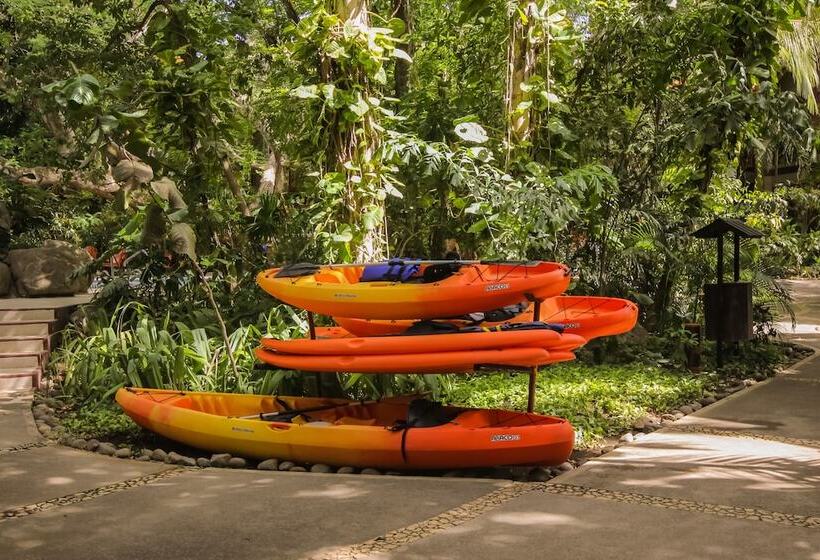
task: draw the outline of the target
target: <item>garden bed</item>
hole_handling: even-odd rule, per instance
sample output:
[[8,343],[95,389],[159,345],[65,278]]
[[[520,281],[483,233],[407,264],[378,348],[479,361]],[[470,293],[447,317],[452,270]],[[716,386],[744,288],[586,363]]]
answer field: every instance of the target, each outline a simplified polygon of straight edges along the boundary
[[[811,355],[812,350],[791,343],[759,343],[717,373],[695,373],[666,368],[643,361],[623,364],[603,364],[567,363],[544,368],[537,382],[536,412],[566,417],[577,429],[577,447],[569,463],[548,469],[511,468],[416,472],[412,474],[504,478],[542,480],[579,465],[589,458],[607,452],[621,443],[631,441],[777,373],[782,367]],[[213,455],[172,442],[137,426],[115,405],[101,404],[91,407],[59,398],[38,395],[34,409],[37,424],[43,434],[73,447],[124,458],[159,461],[186,466],[248,468],[272,470],[382,474],[374,469],[333,468],[327,465],[302,465],[274,459],[258,462],[224,454]],[[458,378],[450,384],[444,396],[448,402],[474,407],[522,409],[526,406],[528,378],[524,375],[498,373]]]

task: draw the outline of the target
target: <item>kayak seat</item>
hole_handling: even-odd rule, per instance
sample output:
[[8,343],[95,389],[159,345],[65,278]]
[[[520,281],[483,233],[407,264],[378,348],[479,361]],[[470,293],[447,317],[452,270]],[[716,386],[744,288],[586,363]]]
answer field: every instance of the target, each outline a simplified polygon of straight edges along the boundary
[[420,268],[420,263],[389,263],[383,264],[376,264],[366,265],[363,270],[358,282],[407,282],[419,272]]

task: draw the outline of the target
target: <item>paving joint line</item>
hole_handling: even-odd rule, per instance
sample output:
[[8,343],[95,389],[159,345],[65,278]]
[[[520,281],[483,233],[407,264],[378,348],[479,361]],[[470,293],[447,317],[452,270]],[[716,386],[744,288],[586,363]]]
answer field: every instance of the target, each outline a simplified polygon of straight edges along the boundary
[[820,440],[792,438],[788,437],[749,431],[726,430],[717,428],[695,425],[670,425],[663,428],[673,431],[688,433],[695,433],[728,437],[762,440],[804,447],[820,448]]
[[54,442],[47,440],[41,440],[43,441],[29,442],[10,447],[0,449],[0,456],[5,455],[16,453],[24,451],[31,449],[45,447],[54,445]]
[[705,513],[732,518],[765,522],[788,526],[820,529],[820,515],[809,516],[772,511],[759,508],[751,508],[700,502],[684,499],[649,495],[645,494],[612,490],[569,484],[546,482],[538,484],[543,492],[551,494],[593,498],[622,503],[636,504],[675,510]]
[[60,497],[10,509],[0,512],[0,523],[12,519],[20,518],[46,511],[95,499],[99,497],[142,486],[187,472],[192,469],[182,467],[175,467],[158,472],[86,490],[80,491]]
[[510,500],[531,492],[539,487],[533,483],[515,482],[425,520],[394,530],[375,538],[352,545],[325,549],[303,558],[302,560],[354,560],[378,553],[389,552],[450,528],[461,525],[497,507]]

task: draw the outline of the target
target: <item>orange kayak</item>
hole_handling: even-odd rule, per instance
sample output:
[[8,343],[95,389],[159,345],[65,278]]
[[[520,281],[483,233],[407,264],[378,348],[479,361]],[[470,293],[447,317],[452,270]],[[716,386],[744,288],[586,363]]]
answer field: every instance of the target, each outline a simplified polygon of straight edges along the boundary
[[[562,325],[565,333],[577,334],[588,340],[604,336],[611,336],[628,332],[636,325],[638,314],[638,307],[628,300],[617,298],[590,296],[557,296],[543,301],[541,305],[540,321]],[[403,333],[413,325],[414,321],[402,320],[369,320],[334,316],[334,321],[347,331],[357,336],[383,336]],[[531,305],[525,312],[507,321],[511,323],[530,322],[534,320],[533,308]],[[447,321],[460,325],[467,324],[462,320]],[[501,323],[486,322],[482,326],[495,326]]]
[[431,353],[505,348],[520,346],[528,346],[547,349],[563,345],[562,335],[552,330],[542,329],[528,330],[434,334],[403,336],[366,337],[336,336],[327,338],[282,340],[271,338],[262,338],[261,343],[264,348],[282,353],[298,355],[376,355],[418,353],[426,352]]
[[440,264],[417,263],[414,275],[386,280],[373,279],[372,268],[389,266],[384,263],[358,266],[348,265],[311,266],[276,268],[264,271],[257,276],[257,283],[267,292],[285,303],[314,312],[330,315],[368,319],[427,319],[456,316],[472,312],[489,310],[516,304],[528,298],[541,300],[561,294],[570,284],[570,271],[565,265],[549,262],[527,263],[477,263],[455,264],[452,269],[442,271]]
[[[536,414],[497,410],[440,407],[434,411],[442,418],[428,427],[409,427],[411,410],[421,410],[413,396],[364,403],[342,399],[185,392],[130,388],[117,391],[116,400],[126,413],[140,426],[182,444],[212,452],[225,452],[257,459],[275,458],[309,464],[320,463],[336,466],[371,467],[387,469],[440,469],[488,467],[506,465],[557,465],[567,460],[573,447],[574,432],[569,422],[560,418]],[[287,409],[306,412],[280,417]]]
[[464,373],[474,371],[476,366],[491,365],[515,367],[534,367],[556,362],[574,359],[572,352],[561,351],[553,353],[542,348],[524,347],[470,351],[462,351],[423,353],[410,353],[385,355],[298,355],[279,353],[260,347],[255,352],[258,359],[270,365],[284,369],[334,373],[335,372],[364,373]]

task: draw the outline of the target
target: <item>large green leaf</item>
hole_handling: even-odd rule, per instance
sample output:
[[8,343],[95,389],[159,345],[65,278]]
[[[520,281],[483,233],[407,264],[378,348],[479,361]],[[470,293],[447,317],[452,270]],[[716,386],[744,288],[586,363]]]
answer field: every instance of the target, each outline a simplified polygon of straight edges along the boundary
[[169,232],[168,237],[172,249],[175,253],[185,255],[194,261],[197,259],[196,250],[196,235],[192,227],[186,223],[176,223],[171,228]]

